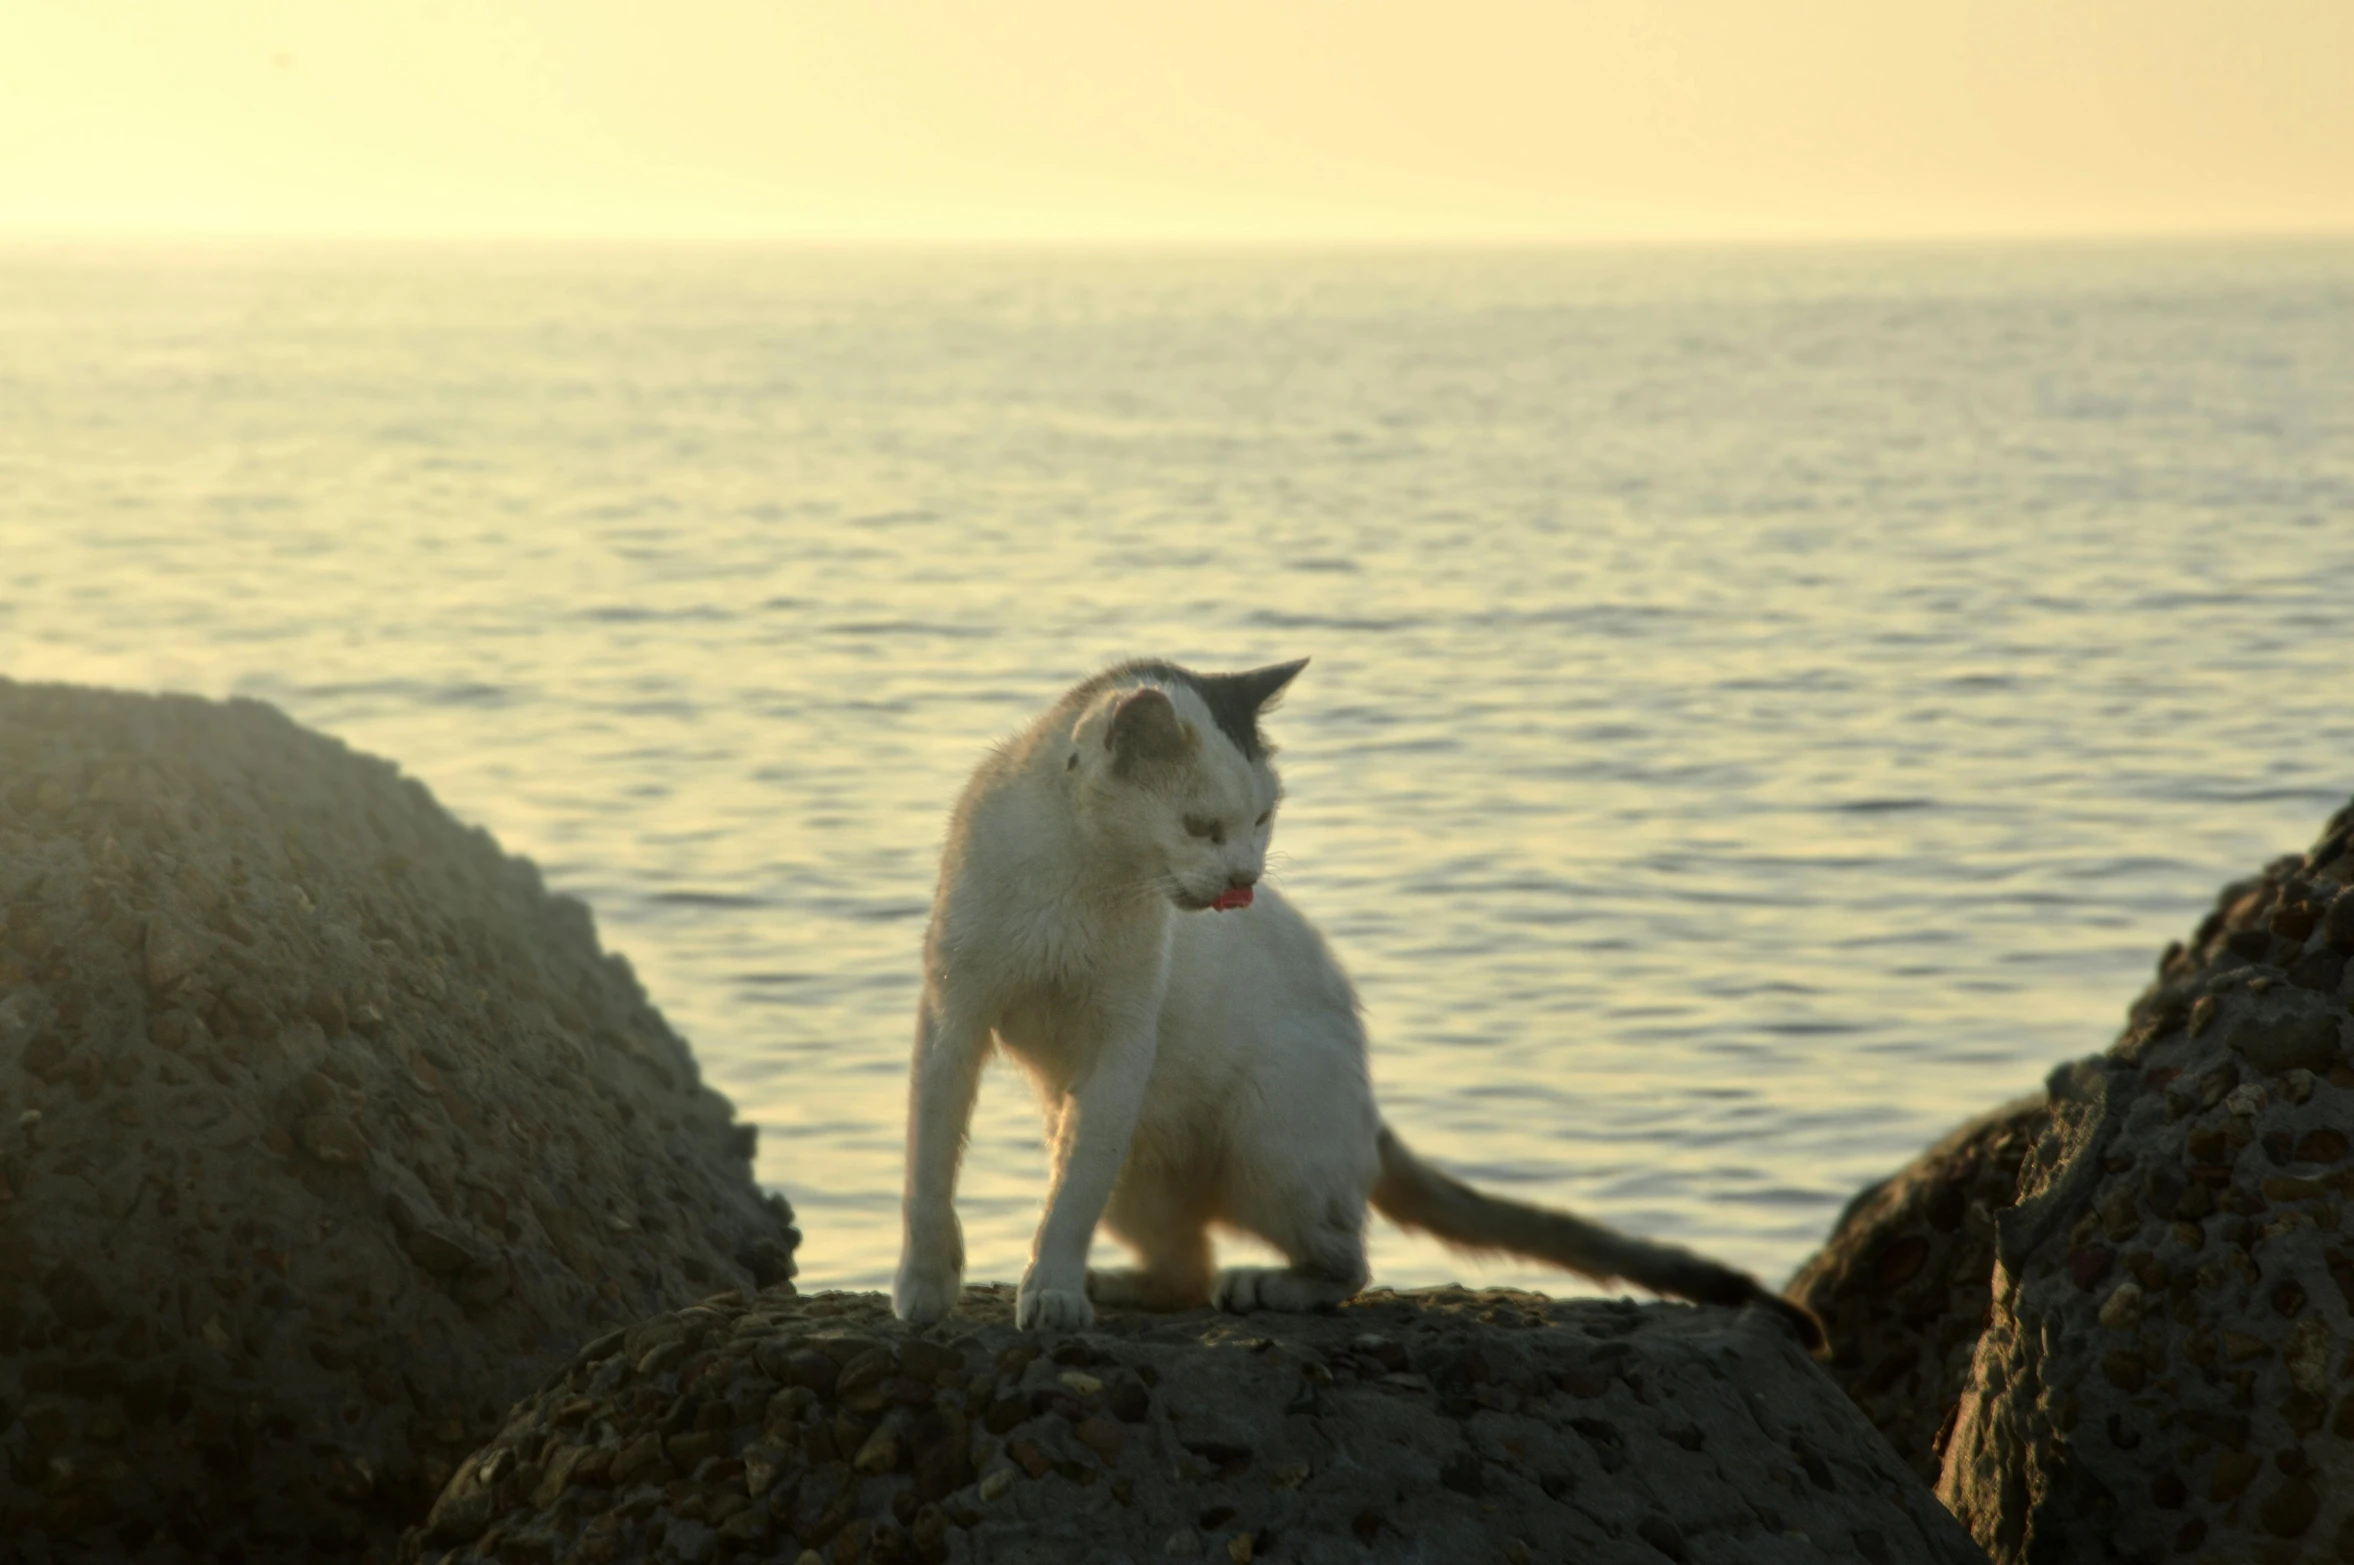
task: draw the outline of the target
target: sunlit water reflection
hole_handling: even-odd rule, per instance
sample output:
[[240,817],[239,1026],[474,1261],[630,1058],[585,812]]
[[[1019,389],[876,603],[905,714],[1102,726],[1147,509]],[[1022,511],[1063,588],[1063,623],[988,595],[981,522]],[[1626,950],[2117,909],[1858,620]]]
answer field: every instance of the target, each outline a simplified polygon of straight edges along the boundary
[[[384,252],[0,255],[0,673],[260,697],[405,767],[589,903],[723,1090],[765,1128],[759,1171],[802,1211],[809,1282],[876,1284],[894,1260],[902,1086],[919,936],[946,807],[977,753],[1098,663],[1142,651],[1218,667],[1313,654],[1275,728],[1291,797],[1278,837],[1281,882],[1330,934],[1364,990],[1388,1115],[1423,1151],[1480,1180],[1785,1274],[1857,1184],[2111,1034],[2124,1002],[2219,881],[2304,840],[2354,781],[2346,606],[2354,586],[2354,250],[2223,250],[1245,258]],[[1018,1273],[1043,1177],[1027,1091],[1004,1070],[988,1083],[962,1199],[976,1276]],[[1459,1276],[1559,1285],[1380,1231],[1376,1270],[1401,1285]]]

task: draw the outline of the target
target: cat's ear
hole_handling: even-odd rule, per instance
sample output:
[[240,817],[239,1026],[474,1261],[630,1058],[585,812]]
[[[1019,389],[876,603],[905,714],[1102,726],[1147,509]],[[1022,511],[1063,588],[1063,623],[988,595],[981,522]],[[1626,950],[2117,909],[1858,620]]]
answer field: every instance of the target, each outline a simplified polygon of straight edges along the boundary
[[1309,658],[1301,659],[1226,676],[1253,711],[1264,708],[1308,665]]
[[1139,770],[1176,763],[1188,757],[1198,745],[1198,738],[1180,721],[1167,692],[1155,686],[1143,686],[1124,695],[1116,705],[1106,732],[1105,745],[1114,754],[1114,775],[1127,776]]

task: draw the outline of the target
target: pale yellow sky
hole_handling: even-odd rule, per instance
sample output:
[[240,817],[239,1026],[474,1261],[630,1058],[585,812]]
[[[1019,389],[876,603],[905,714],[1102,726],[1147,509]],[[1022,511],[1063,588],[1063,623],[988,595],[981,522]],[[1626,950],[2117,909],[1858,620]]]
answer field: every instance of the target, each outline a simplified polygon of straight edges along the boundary
[[0,7],[0,235],[206,234],[701,237],[898,241],[1599,242],[2354,230],[2354,0],[1226,0],[6,0]]

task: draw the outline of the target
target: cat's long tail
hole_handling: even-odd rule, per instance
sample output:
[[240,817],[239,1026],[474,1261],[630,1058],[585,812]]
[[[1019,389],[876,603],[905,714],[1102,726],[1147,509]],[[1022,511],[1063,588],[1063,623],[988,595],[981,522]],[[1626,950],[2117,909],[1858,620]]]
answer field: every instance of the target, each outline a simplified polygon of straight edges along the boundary
[[1372,1206],[1401,1226],[1430,1233],[1453,1248],[1478,1252],[1501,1252],[1553,1264],[1597,1280],[1622,1279],[1652,1291],[1704,1303],[1730,1305],[1757,1304],[1779,1314],[1794,1327],[1810,1352],[1821,1353],[1825,1340],[1822,1324],[1810,1310],[1767,1291],[1752,1277],[1681,1248],[1640,1240],[1570,1214],[1488,1195],[1422,1161],[1385,1124],[1379,1135],[1380,1177],[1371,1195]]

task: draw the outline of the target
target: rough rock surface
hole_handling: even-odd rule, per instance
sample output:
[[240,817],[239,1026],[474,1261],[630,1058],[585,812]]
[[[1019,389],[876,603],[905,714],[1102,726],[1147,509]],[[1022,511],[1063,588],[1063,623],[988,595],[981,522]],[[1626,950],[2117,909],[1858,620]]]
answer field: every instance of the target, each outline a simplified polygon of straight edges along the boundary
[[2354,1560],[2354,1238],[2344,1219],[2354,1192],[2354,1066],[2350,1066],[2348,956],[2354,953],[2354,856],[2346,851],[2354,806],[2332,821],[2319,846],[2228,889],[2189,945],[2171,948],[2111,1051],[2053,1075],[2051,1125],[2021,1169],[2018,1204],[1998,1218],[1994,1304],[1947,1456],[1939,1491],[1996,1560],[2268,1562]]
[[750,1143],[618,958],[600,954],[585,908],[544,891],[534,869],[448,817],[421,786],[260,706],[0,683],[0,1536],[28,1559],[353,1559],[390,1545],[516,1398],[601,1330],[724,1288],[790,1276],[790,1216],[748,1177]]
[[1054,1340],[1013,1329],[1011,1289],[972,1289],[950,1320],[919,1332],[894,1321],[880,1295],[723,1296],[595,1342],[515,1412],[493,1443],[461,1470],[404,1551],[420,1560],[964,1562],[1343,1560],[1685,1562],[1976,1562],[1979,1553],[1929,1492],[1769,1314],[1455,1290],[1367,1295],[1328,1315],[1105,1315],[1092,1330]]
[[2045,1100],[2036,1093],[1963,1125],[1894,1176],[1862,1191],[1850,1203],[1825,1245],[1790,1281],[1785,1296],[1812,1308],[1825,1323],[1833,1354],[1829,1368],[1859,1406],[1926,1482],[1935,1484],[1976,1346],[1990,1313],[1996,1214],[2013,1204],[2022,1160],[2049,1120]]

